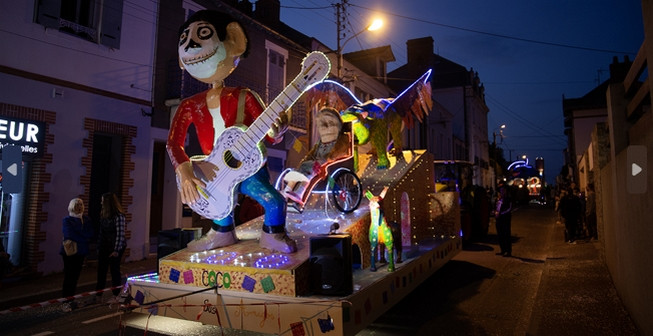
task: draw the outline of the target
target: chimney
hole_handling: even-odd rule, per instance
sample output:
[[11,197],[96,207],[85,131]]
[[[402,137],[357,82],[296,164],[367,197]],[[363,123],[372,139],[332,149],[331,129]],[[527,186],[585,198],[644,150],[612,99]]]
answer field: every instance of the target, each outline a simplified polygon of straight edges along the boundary
[[253,8],[253,4],[248,0],[241,0],[234,6],[243,13],[251,17],[252,16]]
[[258,0],[256,3],[254,17],[260,22],[273,28],[277,27],[280,21],[280,0]]
[[421,38],[408,40],[406,43],[407,45],[407,52],[408,64],[414,64],[427,63],[430,59],[433,54],[434,45],[434,41],[431,36]]
[[613,63],[609,66],[610,74],[610,80],[613,82],[622,82],[625,78],[632,65],[632,63],[627,55],[624,58],[624,62],[619,62],[619,58],[616,56],[613,57]]

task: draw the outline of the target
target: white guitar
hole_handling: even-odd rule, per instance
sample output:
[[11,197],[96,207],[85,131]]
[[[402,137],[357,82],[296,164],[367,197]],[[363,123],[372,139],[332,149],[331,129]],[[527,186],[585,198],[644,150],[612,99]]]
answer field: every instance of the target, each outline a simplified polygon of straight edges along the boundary
[[200,179],[206,184],[205,188],[197,187],[201,198],[189,207],[203,217],[211,219],[222,219],[231,214],[236,202],[236,196],[235,189],[238,184],[256,173],[265,164],[265,158],[259,144],[278,116],[294,104],[299,98],[306,88],[324,79],[330,71],[330,61],[322,52],[315,51],[308,54],[302,62],[302,68],[300,72],[286,88],[279,94],[250,126],[246,129],[236,126],[228,127],[218,138],[210,155],[200,161],[192,162],[195,176]]

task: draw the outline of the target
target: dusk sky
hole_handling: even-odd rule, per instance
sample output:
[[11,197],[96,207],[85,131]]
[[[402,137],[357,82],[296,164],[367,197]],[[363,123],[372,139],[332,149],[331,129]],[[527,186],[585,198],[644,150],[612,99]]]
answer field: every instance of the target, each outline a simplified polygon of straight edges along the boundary
[[[346,44],[345,52],[390,45],[396,59],[388,68],[392,70],[406,63],[406,40],[428,36],[434,37],[435,53],[467,68],[474,68],[485,86],[486,102],[490,110],[488,117],[488,134],[492,142],[492,131],[506,123],[503,142],[497,136],[497,142],[504,150],[506,158],[526,154],[529,158],[544,157],[546,166],[545,171],[547,182],[553,183],[563,163],[562,151],[567,146],[563,130],[562,98],[580,98],[609,77],[609,65],[616,55],[622,61],[626,54],[632,62],[641,45],[644,37],[640,0],[558,0],[548,1],[412,0],[349,0],[347,30],[349,37],[364,28],[371,19],[377,16],[383,17],[385,24],[381,31],[363,33]],[[337,49],[337,36],[335,0],[281,0],[281,20],[304,34],[314,37],[333,49]]]

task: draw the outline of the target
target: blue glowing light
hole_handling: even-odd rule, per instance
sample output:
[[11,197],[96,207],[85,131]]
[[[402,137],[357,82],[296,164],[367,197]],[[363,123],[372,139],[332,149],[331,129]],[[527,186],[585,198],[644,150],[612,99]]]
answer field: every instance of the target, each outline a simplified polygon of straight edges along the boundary
[[153,273],[149,273],[135,276],[131,276],[127,278],[128,283],[129,282],[145,282],[158,283],[159,281],[158,273],[154,272]]
[[210,264],[219,264],[223,265],[232,263],[236,258],[238,254],[239,253],[233,252],[225,252],[221,250],[216,254],[210,256],[203,260],[207,263]]
[[254,264],[255,268],[279,268],[284,265],[287,264],[290,260],[287,255],[281,254],[273,254],[271,255],[262,257],[256,260]]
[[508,170],[517,169],[522,167],[530,169],[531,168],[533,167],[528,164],[529,163],[528,158],[525,160],[519,160],[515,161],[508,166]]

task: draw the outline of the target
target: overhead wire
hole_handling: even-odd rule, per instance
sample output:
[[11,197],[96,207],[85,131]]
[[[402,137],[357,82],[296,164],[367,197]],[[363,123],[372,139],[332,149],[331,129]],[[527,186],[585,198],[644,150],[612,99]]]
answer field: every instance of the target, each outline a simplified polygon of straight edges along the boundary
[[362,6],[351,4],[351,6],[357,7],[372,11],[377,11],[389,15],[405,19],[434,25],[447,28],[496,37],[531,43],[546,45],[551,46],[568,48],[589,51],[601,52],[614,54],[615,53],[621,54],[636,55],[636,52],[630,51],[621,51],[609,49],[596,48],[555,42],[542,41],[533,39],[507,35],[478,30],[440,23],[433,21],[417,18],[402,15],[382,10],[377,10]]
[[537,127],[530,121],[524,118],[520,115],[512,110],[508,107],[501,103],[490,95],[486,93],[485,96],[492,102],[502,109],[506,113],[512,117],[517,121],[527,128],[532,130],[536,133],[540,134],[543,137],[552,139],[556,139],[557,135],[545,131],[539,127]]

